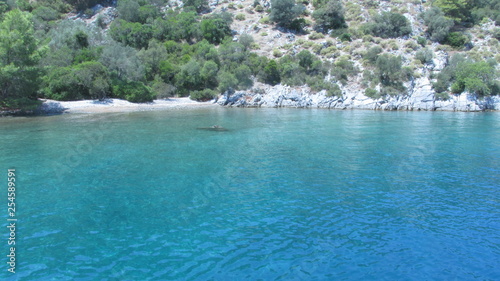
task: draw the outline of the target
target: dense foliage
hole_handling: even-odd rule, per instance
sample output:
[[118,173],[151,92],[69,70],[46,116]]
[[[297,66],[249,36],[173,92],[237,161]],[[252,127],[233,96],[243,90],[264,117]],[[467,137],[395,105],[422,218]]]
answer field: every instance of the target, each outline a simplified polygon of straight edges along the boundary
[[437,79],[433,86],[437,93],[441,93],[449,91],[456,93],[468,92],[480,96],[495,95],[500,93],[500,82],[494,77],[498,77],[495,70],[495,62],[476,61],[469,59],[462,55],[458,54],[452,57],[448,65],[438,74]]
[[316,8],[316,9],[312,15],[316,22],[317,28],[323,31],[328,31],[326,30],[331,29],[342,28],[347,27],[344,16],[345,11],[341,0],[330,0],[323,4]]
[[0,36],[0,107],[23,107],[33,104],[33,99],[39,86],[39,80],[41,76],[40,70],[38,62],[42,53],[38,48],[38,42],[34,36],[34,32],[31,14],[16,9],[6,13],[1,23]]
[[295,3],[295,0],[271,0],[271,5],[272,9],[271,10],[270,19],[275,22],[280,26],[292,28],[297,29],[296,23],[297,24],[296,18],[302,13],[304,9],[303,5]]
[[365,24],[364,28],[366,33],[369,33],[379,37],[386,38],[394,38],[399,37],[410,34],[412,30],[410,23],[404,16],[398,13],[388,12],[383,12],[374,17],[371,22]]

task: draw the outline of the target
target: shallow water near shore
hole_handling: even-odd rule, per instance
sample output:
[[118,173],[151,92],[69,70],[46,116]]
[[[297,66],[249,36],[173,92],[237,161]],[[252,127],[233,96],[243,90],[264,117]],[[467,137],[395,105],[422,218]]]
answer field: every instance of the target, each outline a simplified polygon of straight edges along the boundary
[[[1,280],[451,280],[500,280],[500,113],[335,111],[327,110],[217,108],[98,114],[75,114],[30,118],[0,118],[0,166],[5,190],[8,168],[15,168],[17,189],[16,274],[7,273],[7,203],[2,212],[3,268],[0,272]],[[214,125],[225,127],[227,131],[197,130]]]

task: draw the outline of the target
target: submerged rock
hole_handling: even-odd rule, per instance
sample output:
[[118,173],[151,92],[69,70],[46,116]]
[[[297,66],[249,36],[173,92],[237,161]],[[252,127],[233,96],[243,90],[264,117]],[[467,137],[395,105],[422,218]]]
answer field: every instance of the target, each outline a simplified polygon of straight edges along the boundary
[[229,131],[229,130],[223,127],[218,125],[216,125],[209,127],[205,127],[197,128],[198,130],[215,131],[220,132],[225,131]]

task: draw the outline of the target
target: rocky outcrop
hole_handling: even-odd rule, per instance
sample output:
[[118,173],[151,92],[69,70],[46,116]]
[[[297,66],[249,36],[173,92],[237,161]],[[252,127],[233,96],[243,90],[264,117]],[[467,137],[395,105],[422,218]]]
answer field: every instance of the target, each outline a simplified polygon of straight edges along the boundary
[[448,100],[441,100],[435,97],[429,79],[425,78],[416,79],[406,95],[401,95],[390,97],[384,97],[377,99],[370,98],[364,95],[361,90],[349,89],[343,88],[344,93],[341,97],[333,96],[327,96],[325,90],[317,93],[312,93],[309,87],[305,86],[299,87],[291,87],[282,85],[270,86],[264,86],[258,90],[242,91],[237,91],[233,93],[226,92],[218,98],[217,102],[219,105],[232,107],[283,107],[306,108],[347,109],[397,110],[454,111],[473,111],[500,110],[500,97],[496,96],[481,98],[466,93],[459,95],[452,95]]
[[44,101],[35,111],[34,113],[37,114],[41,115],[60,114],[62,113],[67,109],[62,106],[60,102],[52,101]]

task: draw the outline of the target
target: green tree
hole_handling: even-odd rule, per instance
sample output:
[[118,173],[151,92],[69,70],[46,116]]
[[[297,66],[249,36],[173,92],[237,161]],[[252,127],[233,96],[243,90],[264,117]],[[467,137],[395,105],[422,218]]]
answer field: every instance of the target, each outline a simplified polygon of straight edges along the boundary
[[313,54],[312,54],[307,50],[303,50],[297,54],[298,61],[300,66],[307,70],[308,69],[311,67],[313,62],[315,58]]
[[26,106],[35,103],[36,97],[36,93],[39,87],[39,81],[41,74],[38,64],[41,54],[38,48],[38,43],[34,35],[33,24],[29,13],[20,11],[16,9],[10,11],[5,14],[4,19],[0,25],[0,103],[8,107],[17,107]]
[[416,52],[415,57],[418,61],[419,60],[424,64],[432,62],[433,57],[434,55],[433,51],[426,47]]
[[135,22],[129,22],[119,19],[112,22],[109,33],[114,40],[138,49],[147,47],[149,41],[153,36],[153,29],[151,25],[147,24],[143,24]]
[[279,84],[281,80],[280,75],[278,68],[278,66],[275,60],[270,60],[266,66],[265,67],[263,73],[263,79],[265,83],[273,85]]
[[382,53],[383,49],[380,46],[376,45],[367,50],[367,51],[363,56],[364,60],[365,59],[372,64],[376,62],[377,58],[378,58],[380,53]]
[[394,38],[409,35],[412,31],[410,22],[402,15],[398,13],[388,12],[382,12],[381,14],[374,16],[372,21],[364,25],[364,29],[366,33],[370,33],[376,36],[384,38]]
[[238,42],[244,46],[245,50],[249,50],[253,42],[254,44],[254,38],[250,35],[246,33],[244,33],[240,35]]
[[111,95],[111,83],[107,69],[99,62],[92,61],[90,62],[84,62],[75,66],[63,67],[54,67],[45,78],[45,84],[46,86],[43,91],[46,97],[51,99],[62,100],[98,99],[103,99]]
[[110,72],[111,78],[127,81],[140,81],[144,79],[145,72],[143,64],[138,57],[137,50],[129,46],[125,46],[113,41],[111,44],[104,46],[102,53],[99,60]]
[[321,7],[316,9],[313,13],[313,17],[316,21],[317,28],[326,31],[330,29],[342,28],[347,27],[345,22],[344,13],[344,9],[342,3],[342,1],[338,0],[331,0]]
[[168,53],[165,45],[155,40],[150,41],[147,49],[141,49],[137,55],[141,61],[142,61],[146,71],[146,76],[147,80],[153,80],[155,76],[160,74],[160,66],[161,62],[166,60],[168,57]]
[[218,71],[218,66],[215,62],[210,60],[205,62],[200,72],[201,78],[203,81],[205,87],[208,88],[213,88],[217,86],[217,81],[216,79]]
[[220,44],[225,37],[230,35],[231,33],[230,27],[228,25],[225,20],[219,19],[206,19],[201,21],[200,27],[204,38],[208,41],[213,44]]
[[376,64],[381,82],[385,85],[389,85],[394,84],[400,81],[401,79],[402,61],[400,56],[395,56],[387,54],[381,54],[377,59]]
[[466,91],[482,96],[490,95],[496,87],[495,78],[495,71],[493,67],[485,61],[477,62],[472,63],[467,61],[465,61],[458,64],[456,74],[456,80],[452,87],[452,91],[456,93],[460,93]]
[[466,44],[469,42],[469,38],[467,36],[460,32],[453,32],[449,33],[445,40],[445,43],[453,47],[458,48],[462,48]]
[[198,13],[202,12],[208,9],[208,1],[206,0],[183,0],[184,4],[184,7],[191,7],[195,9]]
[[247,89],[253,86],[253,82],[251,78],[251,72],[250,68],[246,65],[243,64],[234,69],[234,74],[238,82],[238,87],[241,89]]
[[303,5],[297,5],[294,0],[271,0],[271,10],[270,19],[275,22],[279,25],[285,27],[289,27],[296,18],[301,14],[304,9]]
[[201,68],[200,63],[194,60],[190,60],[189,62],[182,66],[179,73],[175,77],[176,84],[178,91],[181,95],[188,95],[190,91],[203,89],[204,84],[201,75]]
[[427,31],[431,37],[432,41],[443,43],[445,40],[454,24],[453,25],[453,20],[446,18],[440,8],[436,7],[432,7],[421,15],[424,21],[427,26]]
[[119,0],[117,6],[117,10],[119,15],[121,19],[131,22],[138,22],[140,21],[139,12],[140,6],[138,2],[134,0]]
[[150,88],[145,85],[141,82],[127,82],[121,81],[113,86],[113,93],[116,97],[124,99],[131,102],[140,103],[153,101],[155,97],[154,93],[152,92]]
[[229,90],[236,89],[238,82],[237,78],[233,74],[226,71],[220,71],[217,78],[219,85],[218,90],[222,93],[223,93]]
[[475,0],[436,0],[433,4],[441,9],[445,14],[447,16],[453,20],[458,23],[471,20],[471,11],[474,5]]

